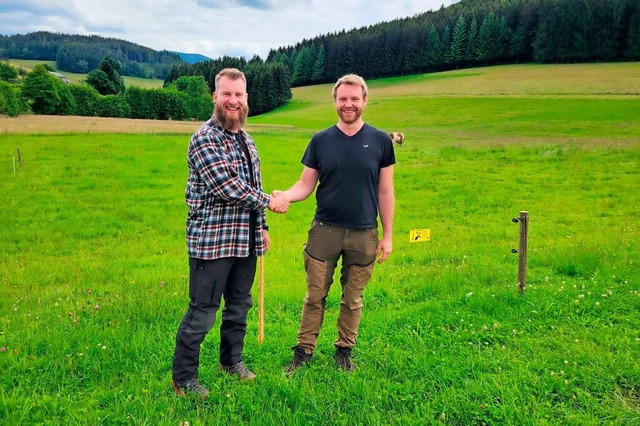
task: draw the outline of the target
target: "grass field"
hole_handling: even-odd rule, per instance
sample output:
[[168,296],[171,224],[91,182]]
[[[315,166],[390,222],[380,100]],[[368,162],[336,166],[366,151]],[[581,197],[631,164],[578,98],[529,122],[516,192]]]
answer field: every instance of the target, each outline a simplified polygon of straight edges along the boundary
[[[124,120],[120,131],[113,134],[114,121],[57,128],[40,116],[27,118],[44,126],[27,132],[13,129],[16,122],[0,117],[0,381],[0,424],[275,425],[425,425],[513,424],[640,425],[640,192],[640,93],[637,64],[599,64],[595,65],[510,66],[372,81],[366,121],[388,131],[404,131],[407,142],[396,149],[395,185],[397,202],[393,255],[377,268],[365,295],[365,309],[355,354],[358,371],[348,376],[335,369],[332,356],[340,289],[332,289],[316,356],[310,366],[288,379],[282,374],[295,340],[305,288],[301,253],[314,208],[313,199],[293,205],[287,215],[268,215],[273,248],[265,257],[265,343],[257,344],[257,309],[251,310],[244,359],[259,377],[252,383],[238,383],[217,371],[218,330],[215,326],[202,347],[201,379],[212,391],[207,402],[174,396],[169,385],[175,331],[187,305],[184,190],[186,144],[198,124],[170,123],[160,131],[147,123]],[[250,120],[249,127],[260,149],[266,190],[286,188],[300,176],[300,157],[312,133],[336,122],[328,85],[295,89],[291,104]],[[522,210],[530,211],[528,285],[524,295],[516,291],[518,227],[512,220]],[[430,228],[430,242],[409,243],[409,230]],[[22,166],[12,164],[20,147]]]
[[[160,79],[147,79],[127,76],[123,76],[126,87],[135,86],[148,89],[153,88],[162,88],[164,81]],[[23,68],[28,71],[37,65],[42,64],[46,64],[55,70],[57,70],[57,66],[55,61],[23,60],[25,59],[12,59],[8,62],[14,66]],[[78,84],[86,80],[87,74],[74,73],[63,71],[58,71],[66,77],[72,82]]]

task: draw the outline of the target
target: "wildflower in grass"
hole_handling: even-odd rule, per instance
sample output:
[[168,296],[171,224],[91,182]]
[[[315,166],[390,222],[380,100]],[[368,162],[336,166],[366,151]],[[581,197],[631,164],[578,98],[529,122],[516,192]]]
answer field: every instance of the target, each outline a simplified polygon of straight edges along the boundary
[[599,306],[601,304],[599,302],[595,302],[595,306]]
[[0,346],[0,353],[3,353],[7,351],[7,347],[6,346],[2,346],[1,348]]
[[466,294],[466,297],[469,298],[473,295],[473,292],[470,292]]

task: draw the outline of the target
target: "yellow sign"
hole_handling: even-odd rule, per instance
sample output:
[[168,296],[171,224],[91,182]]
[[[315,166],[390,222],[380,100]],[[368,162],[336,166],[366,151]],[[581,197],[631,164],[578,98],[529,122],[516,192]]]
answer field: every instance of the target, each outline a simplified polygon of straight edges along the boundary
[[410,231],[410,242],[418,242],[429,241],[430,239],[430,229],[415,229]]

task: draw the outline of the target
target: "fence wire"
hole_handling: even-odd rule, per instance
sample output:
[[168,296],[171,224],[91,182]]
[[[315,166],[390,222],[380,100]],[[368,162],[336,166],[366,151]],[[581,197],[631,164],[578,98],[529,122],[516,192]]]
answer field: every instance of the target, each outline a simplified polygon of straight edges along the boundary
[[7,176],[17,174],[19,167],[20,169],[19,161],[16,154],[16,156],[10,156],[0,157],[0,175]]

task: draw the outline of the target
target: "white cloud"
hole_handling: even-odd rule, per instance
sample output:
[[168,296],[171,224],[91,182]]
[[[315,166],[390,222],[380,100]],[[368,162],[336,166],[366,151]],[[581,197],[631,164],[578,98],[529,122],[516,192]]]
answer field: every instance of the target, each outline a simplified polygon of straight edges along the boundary
[[289,45],[324,34],[360,27],[413,15],[453,4],[459,0],[403,0],[395,2],[384,0],[301,0],[110,0],[102,3],[92,0],[0,0],[0,32],[5,35],[22,34],[40,30],[71,34],[92,34],[122,39],[158,50],[162,49],[201,54],[214,58],[224,55],[251,58],[255,53],[266,59],[269,50]]

